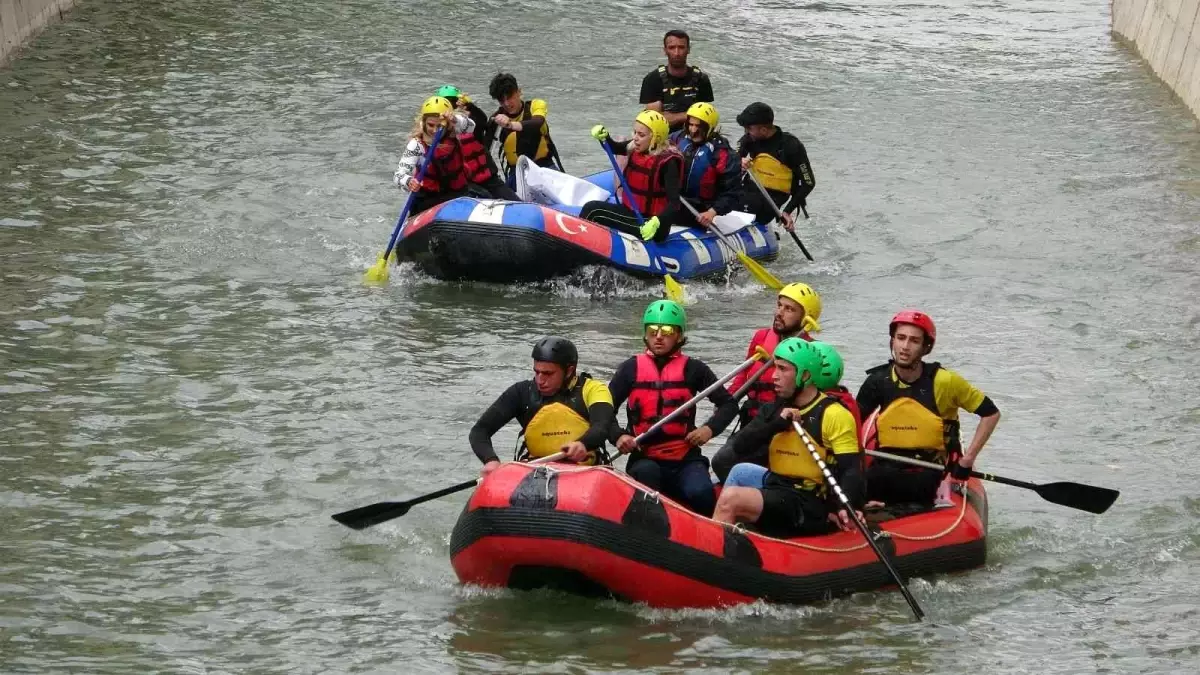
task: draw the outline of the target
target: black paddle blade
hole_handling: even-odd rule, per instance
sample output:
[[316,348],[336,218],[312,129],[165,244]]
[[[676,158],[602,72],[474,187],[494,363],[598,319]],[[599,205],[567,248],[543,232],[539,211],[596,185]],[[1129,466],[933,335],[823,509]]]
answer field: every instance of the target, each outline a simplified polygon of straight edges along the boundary
[[331,517],[336,521],[341,524],[356,530],[361,530],[374,525],[402,516],[408,512],[412,506],[412,502],[381,502],[335,514]]
[[1036,491],[1042,498],[1053,503],[1097,514],[1104,513],[1116,500],[1119,496],[1119,491],[1106,488],[1070,482],[1056,482],[1036,486]]

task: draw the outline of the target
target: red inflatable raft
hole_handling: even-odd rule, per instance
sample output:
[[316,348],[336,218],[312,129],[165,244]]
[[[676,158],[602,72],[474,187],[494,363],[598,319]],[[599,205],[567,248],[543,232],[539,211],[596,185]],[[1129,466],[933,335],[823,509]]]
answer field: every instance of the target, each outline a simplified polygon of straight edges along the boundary
[[[735,529],[697,515],[613,469],[556,464],[536,466],[510,462],[494,471],[477,489],[458,520],[450,542],[452,564],[461,582],[522,589],[549,587],[587,595],[605,595],[664,608],[727,606],[762,599],[775,603],[806,603],[890,585],[890,578],[858,531],[783,540]],[[964,570],[984,565],[986,554],[986,494],[980,481],[971,479],[964,495],[955,494],[954,507],[895,518],[875,526],[883,532],[877,540],[905,577]]]

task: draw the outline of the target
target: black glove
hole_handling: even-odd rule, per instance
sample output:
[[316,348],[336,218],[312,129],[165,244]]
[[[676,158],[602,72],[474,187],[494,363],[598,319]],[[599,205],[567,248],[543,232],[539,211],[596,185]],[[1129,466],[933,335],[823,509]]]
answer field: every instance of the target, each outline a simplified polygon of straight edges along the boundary
[[953,478],[957,480],[968,480],[971,476],[972,469],[962,466],[957,459],[952,459],[946,466],[946,472]]

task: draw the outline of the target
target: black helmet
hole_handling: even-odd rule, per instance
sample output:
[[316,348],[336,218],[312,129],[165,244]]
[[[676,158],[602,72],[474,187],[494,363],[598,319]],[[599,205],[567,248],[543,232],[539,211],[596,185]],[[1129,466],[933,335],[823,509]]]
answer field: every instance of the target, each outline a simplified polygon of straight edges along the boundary
[[760,102],[754,102],[747,106],[736,118],[737,124],[743,127],[754,125],[769,125],[773,124],[774,120],[773,110],[767,104]]
[[575,346],[569,339],[553,336],[541,338],[535,345],[532,352],[532,360],[555,363],[565,368],[578,365],[578,352]]

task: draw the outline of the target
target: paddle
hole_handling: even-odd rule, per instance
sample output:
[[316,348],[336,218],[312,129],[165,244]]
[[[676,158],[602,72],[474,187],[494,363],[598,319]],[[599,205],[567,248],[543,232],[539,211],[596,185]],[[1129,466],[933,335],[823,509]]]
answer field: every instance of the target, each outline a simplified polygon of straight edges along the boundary
[[[684,288],[669,274],[665,274],[664,279],[665,292],[667,299],[680,303],[684,302]],[[623,190],[628,195],[632,195],[623,173],[618,166],[615,156],[606,139],[599,142],[606,154]],[[640,225],[645,222],[642,215],[631,199],[629,205]],[[663,265],[660,259],[659,264]]]
[[[754,175],[752,171],[745,172],[749,177],[751,181],[757,188],[765,201],[771,206],[780,222],[784,223],[784,217],[782,212],[767,192],[765,188]],[[795,230],[787,230],[790,235],[805,256],[809,261],[813,261],[814,259],[794,231]],[[805,207],[801,204],[801,209],[806,219],[809,217]]]
[[[364,275],[364,283],[379,284],[385,283],[389,280],[388,260],[417,193],[411,190],[401,211],[386,249],[378,258],[375,264],[370,267]],[[421,181],[444,132],[444,127],[439,127],[421,163],[418,167],[415,177],[416,182]]]
[[636,443],[640,445],[652,434],[677,417],[691,408],[718,388],[722,387],[730,380],[753,363],[762,359],[770,359],[771,355],[760,345],[756,347],[756,352],[734,369],[684,403],[669,414],[664,417],[634,439]]
[[[384,501],[332,515],[335,521],[356,530],[360,530],[405,515],[413,506],[469,489],[481,482],[479,477],[406,501],[396,502]],[[530,464],[538,464],[558,461],[566,456],[566,452],[560,452],[528,462]]]
[[[713,232],[724,244],[734,252],[742,263],[759,282],[773,290],[780,290],[784,284],[758,263],[729,241],[728,236],[721,232],[715,223],[708,227],[709,231]],[[698,219],[699,213],[686,198],[681,197],[680,200],[692,215]]]
[[818,453],[811,439],[800,423],[793,419],[791,423],[804,443],[810,455],[821,470],[826,481],[872,549],[899,588],[918,621],[923,620],[924,614],[917,602],[890,561],[880,548],[865,524],[851,504],[827,466]]
[[[972,470],[971,476],[985,480],[1032,490],[1047,501],[1057,504],[1096,514],[1104,513],[1119,497],[1119,491],[1106,488],[1071,482],[1058,482],[1043,484],[1037,484],[993,475]],[[866,454],[879,458],[942,471],[945,467],[936,463],[895,455],[874,450],[866,450]]]

